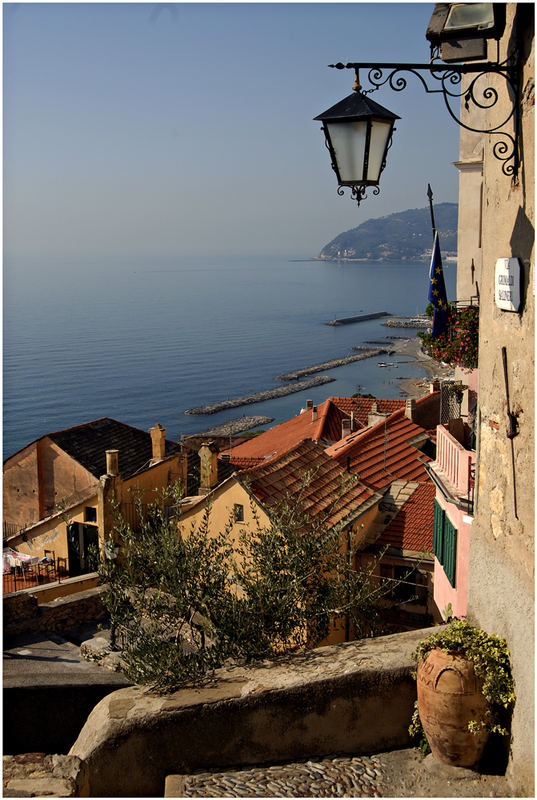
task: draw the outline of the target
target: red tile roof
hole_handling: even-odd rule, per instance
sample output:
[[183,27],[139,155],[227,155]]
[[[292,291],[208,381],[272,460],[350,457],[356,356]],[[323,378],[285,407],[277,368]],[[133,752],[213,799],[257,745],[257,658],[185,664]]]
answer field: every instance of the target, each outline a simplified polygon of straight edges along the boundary
[[350,435],[326,449],[327,454],[336,459],[353,473],[357,474],[363,482],[376,489],[382,489],[396,479],[421,482],[426,482],[430,480],[421,461],[432,461],[429,457],[407,442],[412,438],[426,434],[425,429],[414,423],[405,416],[405,409],[400,409],[388,417],[372,426]]
[[353,476],[349,475],[335,460],[326,455],[323,446],[306,439],[291,450],[261,465],[241,472],[239,478],[247,483],[250,490],[269,511],[290,498],[300,503],[303,510],[308,514],[315,517],[326,515],[326,524],[334,525],[341,521],[350,522],[364,510],[364,504],[370,505],[381,499],[381,495],[371,490]]
[[377,544],[390,546],[406,550],[420,551],[425,550],[432,553],[433,531],[433,503],[437,487],[432,483],[425,483],[419,485],[389,524],[377,540]]
[[334,442],[340,440],[342,433],[342,420],[350,417],[329,399],[317,406],[317,412],[315,420],[310,409],[226,451],[230,456],[230,462],[237,467],[245,467],[257,464],[287,451],[305,439],[309,438],[315,441]]
[[378,412],[383,413],[392,413],[400,409],[405,407],[406,399],[362,398],[353,398],[331,397],[330,400],[339,408],[350,416],[351,412],[354,414],[354,419],[359,423],[367,426],[368,417],[371,412],[372,405],[376,403]]
[[382,413],[391,413],[405,406],[405,399],[390,399],[330,397],[317,407],[317,419],[312,420],[312,411],[308,410],[234,447],[226,452],[230,454],[230,462],[237,467],[244,468],[260,463],[269,458],[287,451],[306,438],[310,438],[315,441],[336,442],[340,440],[342,435],[342,420],[351,418],[352,413],[355,423],[354,430],[367,425],[368,417],[373,403],[377,403],[377,410]]

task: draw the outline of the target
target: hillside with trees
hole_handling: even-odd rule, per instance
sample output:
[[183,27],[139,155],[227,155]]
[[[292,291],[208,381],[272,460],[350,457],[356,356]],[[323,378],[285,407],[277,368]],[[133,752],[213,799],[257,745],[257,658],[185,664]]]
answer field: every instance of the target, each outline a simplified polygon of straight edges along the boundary
[[[368,220],[356,227],[340,234],[323,247],[317,258],[326,260],[369,261],[397,262],[402,261],[425,261],[429,259],[432,247],[432,234],[430,210],[428,206],[424,208],[406,210],[383,217]],[[442,203],[435,206],[434,210],[436,226],[439,232],[441,250],[443,257],[457,257],[457,243],[458,205],[454,203]]]

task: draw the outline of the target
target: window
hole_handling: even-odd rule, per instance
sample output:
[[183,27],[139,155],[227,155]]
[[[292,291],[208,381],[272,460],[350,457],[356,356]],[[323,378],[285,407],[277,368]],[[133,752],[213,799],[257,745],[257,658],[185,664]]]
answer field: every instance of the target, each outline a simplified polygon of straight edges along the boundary
[[457,534],[457,530],[448,518],[446,513],[435,499],[434,504],[433,543],[433,550],[436,557],[444,569],[446,575],[451,585],[455,588],[456,568]]
[[240,522],[244,521],[244,506],[241,504],[234,504],[234,519],[236,522]]
[[97,522],[97,509],[93,507],[85,507],[84,512],[84,522]]
[[425,605],[427,601],[427,593],[426,578],[418,569],[414,569],[409,565],[387,564],[380,564],[380,570],[381,578],[391,583],[391,587],[386,597],[400,603],[412,602]]

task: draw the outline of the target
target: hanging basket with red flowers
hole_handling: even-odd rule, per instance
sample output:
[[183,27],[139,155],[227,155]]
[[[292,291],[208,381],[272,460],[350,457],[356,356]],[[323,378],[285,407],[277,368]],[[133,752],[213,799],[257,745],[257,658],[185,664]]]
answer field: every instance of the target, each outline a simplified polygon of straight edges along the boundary
[[473,305],[460,307],[450,304],[448,311],[448,322],[446,330],[439,337],[433,338],[431,333],[419,332],[418,336],[422,342],[422,350],[439,362],[469,370],[477,368],[478,358],[479,308]]

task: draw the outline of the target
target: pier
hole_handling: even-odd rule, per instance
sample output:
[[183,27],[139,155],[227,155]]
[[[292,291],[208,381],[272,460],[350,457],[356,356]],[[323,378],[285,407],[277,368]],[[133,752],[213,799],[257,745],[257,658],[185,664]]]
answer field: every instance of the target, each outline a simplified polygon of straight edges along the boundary
[[183,413],[191,415],[206,415],[217,413],[220,411],[240,406],[269,400],[335,381],[335,378],[324,376],[319,376],[308,380],[300,381],[280,387],[251,395],[222,401],[207,405],[188,409]]
[[336,326],[350,324],[379,318],[387,316],[390,316],[390,313],[384,311],[380,312],[376,312],[356,315],[356,316],[347,317],[339,319],[335,319],[324,324],[330,326]]

